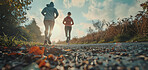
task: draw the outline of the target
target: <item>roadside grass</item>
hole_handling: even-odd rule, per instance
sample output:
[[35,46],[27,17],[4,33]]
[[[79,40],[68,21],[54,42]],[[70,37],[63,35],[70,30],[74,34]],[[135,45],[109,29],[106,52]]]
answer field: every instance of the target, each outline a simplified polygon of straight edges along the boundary
[[18,42],[16,40],[16,36],[13,37],[13,36],[8,37],[8,36],[4,34],[4,36],[0,36],[0,46],[2,46],[7,47],[5,46],[9,47],[13,46],[17,46]]
[[[21,47],[23,45],[35,46],[36,45],[40,46],[44,44],[43,43],[37,42],[27,42],[27,41],[27,39],[25,37],[21,36],[24,40],[26,40],[26,41],[18,40],[16,38],[18,37],[14,36],[9,36],[8,38],[8,36],[4,34],[4,36],[0,36],[0,46],[5,47],[16,47],[20,46]],[[82,43],[70,43],[73,44],[89,44],[104,43],[109,43],[124,42],[148,42],[148,36],[144,37],[139,36],[135,36],[132,38],[128,37],[130,36],[124,35],[119,35],[113,38],[115,39],[112,41],[106,42],[105,40],[101,40],[98,42],[94,41],[89,43],[88,42]],[[66,44],[65,42],[64,44]]]
[[123,42],[148,42],[148,36],[143,37],[141,36],[137,36],[131,37],[123,35],[119,36],[121,35],[119,35],[115,37],[113,41],[107,42],[110,43]]
[[21,45],[28,45],[32,46],[39,45],[37,46],[43,45],[43,43],[37,42],[33,42],[21,41],[21,40],[16,42]]
[[97,43],[105,43],[105,40],[101,40]]
[[98,42],[94,41],[89,44],[96,44]]
[[29,46],[38,45],[43,45],[43,43],[35,42],[27,42],[27,41],[25,37],[21,36],[22,38],[26,40],[26,41],[19,40],[18,41],[16,36],[8,36],[4,34],[4,36],[0,36],[0,46],[3,47],[19,47],[23,45],[31,45]]
[[129,40],[130,40],[130,38],[132,37],[127,34],[120,34],[114,37],[114,41],[119,42],[125,42]]
[[[90,42],[80,43],[70,43],[73,44],[91,44],[104,43],[110,43],[123,42],[148,42],[148,36],[144,37],[138,36],[131,37],[127,35],[119,35],[115,37],[114,36],[114,40],[107,42],[105,40],[101,40],[98,42],[94,41],[89,43]],[[65,43],[64,42],[64,44],[65,44]]]
[[148,36],[143,37],[137,36],[134,37],[128,41],[132,42],[148,42]]

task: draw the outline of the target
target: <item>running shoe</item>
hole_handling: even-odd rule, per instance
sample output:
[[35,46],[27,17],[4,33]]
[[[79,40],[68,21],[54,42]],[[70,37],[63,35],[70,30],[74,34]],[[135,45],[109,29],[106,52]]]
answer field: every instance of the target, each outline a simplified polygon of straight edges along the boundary
[[47,40],[45,40],[44,43],[45,46],[47,44]]
[[49,38],[48,40],[48,44],[51,44],[51,42]]
[[68,38],[67,36],[66,43],[70,42],[69,41]]

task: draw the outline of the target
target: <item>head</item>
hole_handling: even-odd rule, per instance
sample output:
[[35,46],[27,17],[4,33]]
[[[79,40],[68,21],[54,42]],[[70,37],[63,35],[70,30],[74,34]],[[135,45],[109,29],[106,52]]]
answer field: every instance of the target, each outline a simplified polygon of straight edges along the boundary
[[48,7],[54,7],[54,3],[53,2],[49,2],[51,3],[46,5]]
[[71,16],[71,12],[68,12],[67,15],[70,16]]

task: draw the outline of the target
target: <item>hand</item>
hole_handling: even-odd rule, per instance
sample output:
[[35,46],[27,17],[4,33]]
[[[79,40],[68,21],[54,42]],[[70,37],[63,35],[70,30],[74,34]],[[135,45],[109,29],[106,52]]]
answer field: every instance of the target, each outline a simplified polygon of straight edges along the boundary
[[55,20],[57,17],[54,17]]
[[42,15],[45,16],[45,14]]

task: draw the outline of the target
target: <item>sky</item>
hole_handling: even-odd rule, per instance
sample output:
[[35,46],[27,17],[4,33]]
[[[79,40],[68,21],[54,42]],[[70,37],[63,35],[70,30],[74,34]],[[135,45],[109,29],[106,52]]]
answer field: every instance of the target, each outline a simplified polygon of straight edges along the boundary
[[[64,25],[62,23],[63,19],[67,16],[67,12],[71,12],[72,13],[71,17],[72,17],[74,21],[74,25],[72,27],[72,34],[71,32],[72,37],[82,37],[86,35],[87,35],[88,28],[90,27],[94,29],[93,25],[92,24],[92,20],[94,21],[99,20],[103,20],[110,21],[118,19],[116,18],[120,18],[120,19],[129,17],[131,15],[135,16],[138,12],[139,11],[143,9],[139,5],[147,0],[33,0],[32,5],[31,3],[32,8],[31,9],[27,11],[27,18],[28,16],[29,20],[32,20],[32,18],[35,18],[36,21],[38,26],[39,26],[42,33],[42,35],[44,35],[44,31],[45,29],[43,21],[44,18],[41,13],[42,9],[44,9],[46,6],[47,3],[48,5],[51,1],[54,2],[55,6],[59,13],[59,17],[55,20],[55,24],[52,34],[53,32],[51,39],[53,41],[62,41],[66,40],[64,29]],[[30,22],[26,22],[27,25]]]

